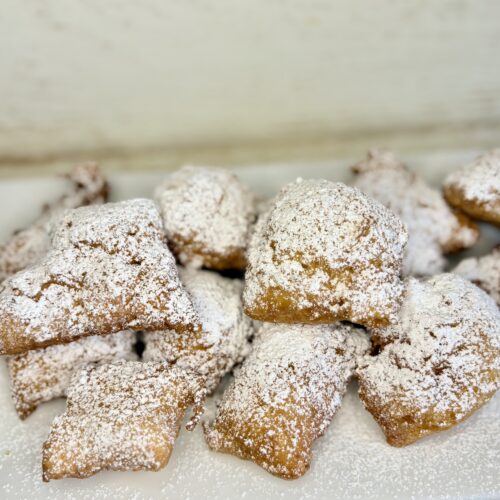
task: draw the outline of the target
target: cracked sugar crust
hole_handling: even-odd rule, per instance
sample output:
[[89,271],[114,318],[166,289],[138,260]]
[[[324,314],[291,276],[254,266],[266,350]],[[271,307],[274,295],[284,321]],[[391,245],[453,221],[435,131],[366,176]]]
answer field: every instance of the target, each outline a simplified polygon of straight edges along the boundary
[[180,268],[179,273],[182,283],[192,298],[194,306],[200,316],[202,328],[198,335],[181,335],[172,330],[148,333],[143,336],[146,346],[142,358],[148,361],[167,361],[178,366],[198,373],[206,379],[206,387],[210,392],[214,391],[223,376],[244,359],[250,350],[249,340],[253,333],[253,321],[243,314],[241,299],[243,285],[241,281],[225,278],[213,272],[184,268]]
[[136,340],[135,333],[131,331],[125,331],[105,336],[93,336],[80,339],[68,344],[56,345],[10,357],[7,361],[11,382],[12,395],[17,413],[21,419],[27,418],[41,403],[64,396],[74,374],[78,372],[86,365],[94,363],[109,363],[120,359],[135,360],[137,356],[134,351],[134,347]]
[[349,380],[355,369],[357,358],[365,353],[369,346],[368,338],[364,331],[351,325],[338,323],[334,325],[287,325],[266,323],[258,330],[252,351],[225,392],[217,410],[215,421],[210,425],[203,425],[208,446],[213,450],[232,454],[254,462],[276,476],[292,479],[302,476],[308,469],[311,463],[313,442],[324,433],[340,405]]
[[396,317],[404,287],[400,277],[404,248],[407,241],[407,233],[403,223],[380,203],[369,198],[357,189],[325,180],[297,180],[283,188],[275,199],[274,204],[267,214],[259,218],[249,246],[248,261],[243,299],[245,313],[256,320],[287,323],[330,323],[340,320],[347,320],[364,325],[386,324]]
[[424,281],[410,278],[398,323],[385,329],[374,329],[370,331],[373,341],[380,346],[381,352],[375,356],[366,356],[357,373],[360,387],[360,396],[365,406],[382,428],[390,445],[405,446],[428,434],[449,428],[459,423],[476,411],[492,397],[500,385],[500,313],[495,303],[485,292],[461,277],[453,274],[441,274]]
[[452,272],[461,276],[467,279],[487,292],[491,296],[498,306],[500,306],[500,244],[490,253],[481,257],[473,257],[465,259],[458,264],[452,271]]
[[368,152],[368,158],[354,165],[352,169],[356,176],[354,185],[369,196],[377,200],[400,217],[407,226],[409,237],[403,264],[404,275],[424,276],[436,274],[442,271],[447,263],[443,254],[469,248],[477,242],[480,233],[477,226],[465,216],[454,211],[447,204],[441,192],[432,188],[421,178],[411,171],[390,151],[374,149]]
[[87,367],[75,376],[67,392],[67,404],[65,413],[55,418],[48,438],[43,447],[42,469],[44,481],[69,477],[86,478],[102,470],[159,470],[167,464],[184,415],[189,406],[194,405],[194,414],[188,428],[193,429],[202,412],[202,405],[205,394],[201,378],[196,375],[164,363],[149,363],[127,361],[114,364]]
[[35,263],[45,255],[50,248],[49,228],[52,219],[57,219],[66,209],[101,203],[107,200],[109,188],[106,180],[101,173],[97,164],[94,161],[76,165],[65,177],[68,179],[68,188],[66,193],[53,203],[45,205],[39,217],[28,228],[17,231],[0,248],[0,281]]
[[170,247],[180,263],[186,266],[219,270],[244,270],[246,266],[246,251],[250,229],[256,217],[255,199],[249,189],[241,183],[235,175],[223,169],[186,166],[170,175],[156,190],[155,198],[160,208]]
[[15,275],[3,282],[0,294],[0,354],[18,354],[28,350],[71,341],[84,336],[109,334],[126,329],[141,330],[173,329],[189,332],[200,329],[199,320],[190,298],[180,282],[173,257],[165,243],[159,213],[151,200],[138,199],[117,203],[80,208],[68,211],[59,221],[52,234],[52,249],[39,264]]
[[472,217],[500,225],[500,149],[495,149],[478,157],[475,161],[452,173],[445,179],[443,188],[445,197],[451,205],[459,208]]

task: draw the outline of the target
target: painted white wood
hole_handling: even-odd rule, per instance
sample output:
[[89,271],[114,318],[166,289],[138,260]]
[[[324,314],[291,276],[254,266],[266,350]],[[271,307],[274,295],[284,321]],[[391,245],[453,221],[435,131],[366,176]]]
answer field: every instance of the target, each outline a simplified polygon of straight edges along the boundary
[[433,134],[450,135],[466,147],[492,143],[500,129],[500,2],[493,0],[328,0],[140,0],[2,0],[0,6],[0,158],[3,164],[52,156],[94,155],[108,157],[129,153],[137,158],[168,155],[169,149],[212,148],[238,145],[258,151],[260,145],[278,143],[283,150],[318,139],[337,144],[375,136],[391,140],[394,134],[423,135],[431,142]]

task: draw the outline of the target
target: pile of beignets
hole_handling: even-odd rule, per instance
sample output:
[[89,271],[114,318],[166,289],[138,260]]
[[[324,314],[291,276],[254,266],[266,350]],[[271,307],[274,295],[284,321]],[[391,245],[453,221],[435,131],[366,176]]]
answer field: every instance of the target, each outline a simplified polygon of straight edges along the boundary
[[[24,420],[43,402],[66,396],[66,411],[55,419],[42,451],[43,480],[90,476],[102,470],[159,470],[167,464],[187,410],[193,408],[186,428],[191,431],[202,418],[206,397],[218,397],[216,416],[202,425],[208,448],[252,461],[276,476],[294,480],[310,469],[314,440],[323,435],[340,406],[350,380],[357,378],[361,402],[379,424],[390,446],[406,446],[425,436],[460,423],[487,402],[500,387],[500,248],[482,257],[465,259],[449,273],[445,255],[473,247],[479,239],[479,220],[500,226],[500,149],[488,153],[445,178],[442,192],[431,187],[391,152],[372,149],[367,158],[353,166],[354,185],[315,179],[299,179],[284,186],[272,200],[262,200],[228,170],[187,166],[168,176],[150,198],[107,203],[110,186],[95,163],[79,164],[68,176],[68,192],[45,208],[33,225],[16,233],[0,249],[0,354],[6,356],[16,412]],[[214,393],[229,376],[225,390]]]

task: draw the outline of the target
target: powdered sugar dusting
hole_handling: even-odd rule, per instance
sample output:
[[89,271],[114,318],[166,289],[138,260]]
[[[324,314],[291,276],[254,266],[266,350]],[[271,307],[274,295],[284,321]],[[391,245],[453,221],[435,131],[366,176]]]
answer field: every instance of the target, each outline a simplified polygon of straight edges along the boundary
[[246,275],[244,298],[245,312],[255,319],[282,322],[330,322],[344,319],[363,324],[391,321],[395,318],[403,288],[399,277],[407,234],[404,226],[398,218],[379,203],[368,198],[357,189],[324,180],[298,180],[282,189],[270,211],[259,219],[249,247],[249,265]]
[[207,442],[212,449],[227,452],[254,461],[273,474],[289,478],[301,476],[309,468],[312,442],[323,434],[340,404],[358,357],[368,349],[368,340],[365,334],[348,325],[281,325],[267,323],[262,325],[258,331],[252,352],[237,372],[234,380],[224,394],[213,425],[205,427]]
[[52,233],[52,248],[48,255],[36,266],[23,271],[4,281],[0,295],[0,353],[16,354],[26,350],[69,341],[98,332],[102,334],[113,333],[124,329],[147,330],[173,328],[183,331],[199,329],[199,321],[190,299],[180,283],[174,259],[164,242],[160,216],[153,202],[149,200],[137,199],[124,202],[81,208],[68,211],[60,220]]
[[224,454],[211,452],[206,445],[200,425],[193,433],[181,432],[167,467],[157,473],[103,472],[84,481],[64,480],[45,483],[41,482],[40,451],[53,415],[63,410],[62,400],[46,404],[25,423],[19,421],[9,401],[6,372],[0,364],[0,403],[4,409],[3,418],[7,431],[0,433],[0,494],[3,500],[17,500],[21,498],[46,498],[52,500],[86,500],[124,498],[141,500],[173,495],[177,498],[212,498],[218,500],[233,498],[259,498],[316,499],[325,497],[353,499],[407,497],[466,497],[497,498],[499,491],[497,468],[500,458],[500,449],[492,438],[500,434],[500,393],[490,403],[458,427],[402,449],[395,449],[387,445],[378,427],[368,412],[364,411],[354,384],[349,388],[337,413],[323,438],[316,441],[311,469],[301,480],[285,481],[273,477],[252,463]]
[[182,282],[192,297],[193,304],[201,319],[202,331],[198,336],[179,335],[173,330],[148,333],[144,336],[146,347],[142,357],[146,360],[167,361],[196,372],[206,378],[208,391],[213,391],[224,375],[232,369],[234,365],[242,361],[250,349],[249,339],[253,332],[252,321],[243,314],[241,302],[242,281],[225,278],[213,272],[181,268],[179,274]]
[[[500,495],[497,469],[500,462],[500,447],[494,437],[500,435],[500,394],[460,426],[402,449],[395,449],[387,445],[380,430],[369,414],[364,411],[352,384],[324,438],[316,441],[311,469],[301,480],[285,481],[274,478],[253,464],[224,454],[209,452],[199,427],[192,433],[181,432],[168,466],[158,473],[104,472],[84,481],[66,480],[41,483],[40,452],[52,416],[63,410],[63,400],[57,400],[44,405],[25,423],[18,420],[10,400],[7,372],[0,361],[0,405],[3,409],[0,437],[0,496],[5,500],[24,498],[49,498],[53,500],[117,498],[157,498],[161,493],[164,497],[225,499],[232,498],[260,498],[315,499],[324,497],[354,499],[400,497],[412,498],[431,497],[455,498],[466,497],[496,498]],[[288,167],[268,167],[271,177],[262,180],[262,169],[251,169],[253,185],[270,191],[289,174]],[[132,193],[137,193],[136,177],[120,176],[116,177]],[[313,166],[320,175],[344,175],[343,170],[321,169]],[[144,184],[153,184],[156,177],[143,174]],[[424,155],[423,168],[427,165]]]
[[16,409],[21,418],[25,418],[33,412],[39,404],[64,396],[73,375],[86,365],[92,363],[112,362],[121,359],[133,360],[137,358],[133,348],[136,340],[134,332],[124,331],[105,336],[91,336],[67,344],[50,346],[44,349],[28,351],[27,353],[10,357],[8,363],[12,387],[12,393]]
[[201,403],[205,394],[200,378],[195,375],[164,363],[146,363],[128,361],[84,368],[74,379],[67,392],[67,403],[66,412],[54,420],[50,434],[43,447],[43,471],[45,480],[67,477],[87,477],[103,469],[120,470],[157,470],[167,463],[184,414],[188,406],[195,404],[194,420],[198,419],[201,411]]
[[255,199],[247,188],[243,186],[234,174],[222,169],[186,166],[169,176],[156,190],[155,197],[159,205],[168,239],[174,253],[182,264],[198,268],[203,266],[216,269],[245,269],[245,255],[249,230],[255,217]]
[[408,228],[409,238],[404,260],[404,274],[422,276],[435,274],[443,270],[446,264],[442,253],[448,249],[457,249],[468,248],[477,242],[479,234],[476,227],[462,224],[446,203],[440,191],[431,187],[421,178],[411,171],[390,151],[374,149],[370,151],[367,160],[363,160],[352,167],[353,171],[357,174],[354,185],[369,196],[373,197],[400,217]]
[[473,162],[453,172],[445,179],[444,186],[454,186],[459,189],[465,200],[476,201],[492,208],[497,208],[500,203],[500,149],[495,149],[480,156]]
[[[382,345],[382,351],[375,357],[367,356],[358,371],[361,388],[361,396],[366,406],[374,413],[387,432],[404,433],[411,430],[419,433],[418,437],[439,428],[445,428],[459,422],[492,396],[500,384],[500,312],[492,299],[474,285],[454,274],[441,274],[422,282],[410,277],[407,292],[400,314],[398,323],[387,328],[370,330],[374,339]],[[432,428],[425,427],[425,422],[432,415]]]
[[56,201],[43,207],[43,211],[37,220],[29,227],[15,233],[5,244],[0,247],[0,281],[17,272],[35,263],[46,254],[50,247],[49,228],[52,219],[56,219],[67,209],[97,203],[105,203],[108,192],[108,186],[96,163],[90,162],[75,166],[67,176],[69,183],[68,192]]
[[462,276],[486,291],[500,307],[500,246],[497,246],[492,252],[484,256],[467,258],[462,261],[451,271]]

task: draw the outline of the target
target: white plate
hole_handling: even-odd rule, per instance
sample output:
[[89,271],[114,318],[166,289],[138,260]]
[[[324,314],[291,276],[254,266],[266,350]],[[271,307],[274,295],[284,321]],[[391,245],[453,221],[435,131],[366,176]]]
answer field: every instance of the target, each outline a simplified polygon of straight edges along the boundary
[[[382,433],[357,398],[355,383],[351,386],[341,409],[335,417],[325,436],[316,442],[311,470],[300,480],[286,481],[275,478],[255,465],[228,455],[210,452],[203,442],[200,426],[192,434],[182,430],[168,466],[160,472],[115,473],[104,472],[85,480],[68,479],[44,484],[41,480],[40,451],[53,417],[63,411],[64,401],[56,401],[43,405],[24,422],[18,420],[10,400],[8,379],[4,363],[0,364],[0,499],[35,498],[39,499],[164,498],[336,498],[481,497],[500,498],[500,395],[496,397],[466,422],[451,430],[425,439],[404,449],[393,448],[386,444]],[[4,238],[15,228],[29,221],[37,212],[39,204],[61,192],[62,183],[51,179],[0,182],[0,237]],[[334,180],[349,180],[348,161],[323,163],[245,167],[239,170],[241,178],[263,195],[272,195],[281,185],[299,175],[306,177],[322,177]],[[410,163],[432,182],[439,183],[444,174],[473,157],[473,152],[412,157]],[[149,195],[162,174],[156,173],[117,175],[112,178],[114,200]],[[484,252],[500,241],[499,231],[485,225],[481,243],[472,253]]]

